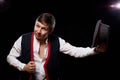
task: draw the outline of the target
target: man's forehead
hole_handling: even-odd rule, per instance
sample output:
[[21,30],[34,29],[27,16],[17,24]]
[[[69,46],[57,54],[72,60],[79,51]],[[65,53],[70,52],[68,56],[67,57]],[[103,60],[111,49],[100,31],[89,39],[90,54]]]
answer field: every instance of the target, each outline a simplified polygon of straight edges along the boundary
[[44,26],[46,26],[47,28],[48,24],[44,22],[42,23],[38,21],[36,21],[36,24]]

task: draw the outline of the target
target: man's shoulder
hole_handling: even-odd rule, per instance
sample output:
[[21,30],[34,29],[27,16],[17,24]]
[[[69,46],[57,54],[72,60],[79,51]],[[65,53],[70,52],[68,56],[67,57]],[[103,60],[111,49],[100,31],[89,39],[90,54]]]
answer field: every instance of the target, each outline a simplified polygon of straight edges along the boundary
[[22,41],[23,39],[26,40],[31,39],[32,33],[34,32],[30,32],[22,34]]
[[51,34],[50,33],[49,38],[57,38],[60,37],[55,34]]
[[24,36],[31,35],[32,33],[33,32],[28,32],[21,35]]

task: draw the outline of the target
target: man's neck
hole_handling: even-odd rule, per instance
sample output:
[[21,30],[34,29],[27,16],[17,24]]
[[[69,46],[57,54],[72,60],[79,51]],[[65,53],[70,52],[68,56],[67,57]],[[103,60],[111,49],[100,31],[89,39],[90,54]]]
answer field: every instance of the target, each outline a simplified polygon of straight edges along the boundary
[[43,45],[47,43],[47,39],[43,39],[45,40],[39,40],[41,46],[42,45]]

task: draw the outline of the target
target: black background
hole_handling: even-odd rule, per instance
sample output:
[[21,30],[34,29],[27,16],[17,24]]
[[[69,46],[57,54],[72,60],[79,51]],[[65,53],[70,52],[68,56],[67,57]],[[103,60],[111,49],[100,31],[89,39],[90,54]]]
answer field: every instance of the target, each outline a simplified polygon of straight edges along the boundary
[[82,46],[84,47],[91,46],[92,42],[93,34],[96,23],[99,19],[101,19],[103,23],[108,24],[110,27],[110,31],[109,46],[108,50],[109,51],[104,54],[100,54],[87,57],[83,58],[76,58],[66,55],[62,55],[63,57],[63,63],[62,67],[63,73],[63,78],[66,79],[76,80],[77,79],[83,79],[83,80],[88,78],[91,79],[102,79],[106,78],[106,79],[110,78],[114,78],[114,79],[118,77],[117,74],[119,70],[118,66],[119,64],[119,43],[120,17],[120,10],[116,9],[112,9],[108,7],[111,3],[112,0],[98,0],[94,1],[88,0],[59,0],[2,0],[5,2],[0,2],[0,35],[1,39],[0,43],[0,67],[1,71],[2,71],[0,76],[3,77],[1,80],[6,80],[15,77],[12,70],[9,66],[6,61],[6,57],[8,54],[14,42],[20,35],[24,33],[33,31],[35,20],[40,13],[45,12],[49,12],[53,14],[56,18],[56,25],[54,33],[63,38],[67,41],[73,45],[78,46]]

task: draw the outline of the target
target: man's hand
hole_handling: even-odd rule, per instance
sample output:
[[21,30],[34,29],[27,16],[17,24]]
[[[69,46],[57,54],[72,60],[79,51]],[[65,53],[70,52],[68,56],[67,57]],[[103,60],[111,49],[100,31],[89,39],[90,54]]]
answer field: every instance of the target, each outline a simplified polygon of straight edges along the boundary
[[34,73],[35,71],[36,66],[35,65],[34,61],[29,61],[31,62],[27,62],[29,63],[25,65],[23,69],[25,71],[29,72],[30,73]]
[[106,48],[107,50],[106,45],[105,43],[101,43],[100,45],[96,46],[95,51],[95,52],[99,53],[103,53],[106,52]]

